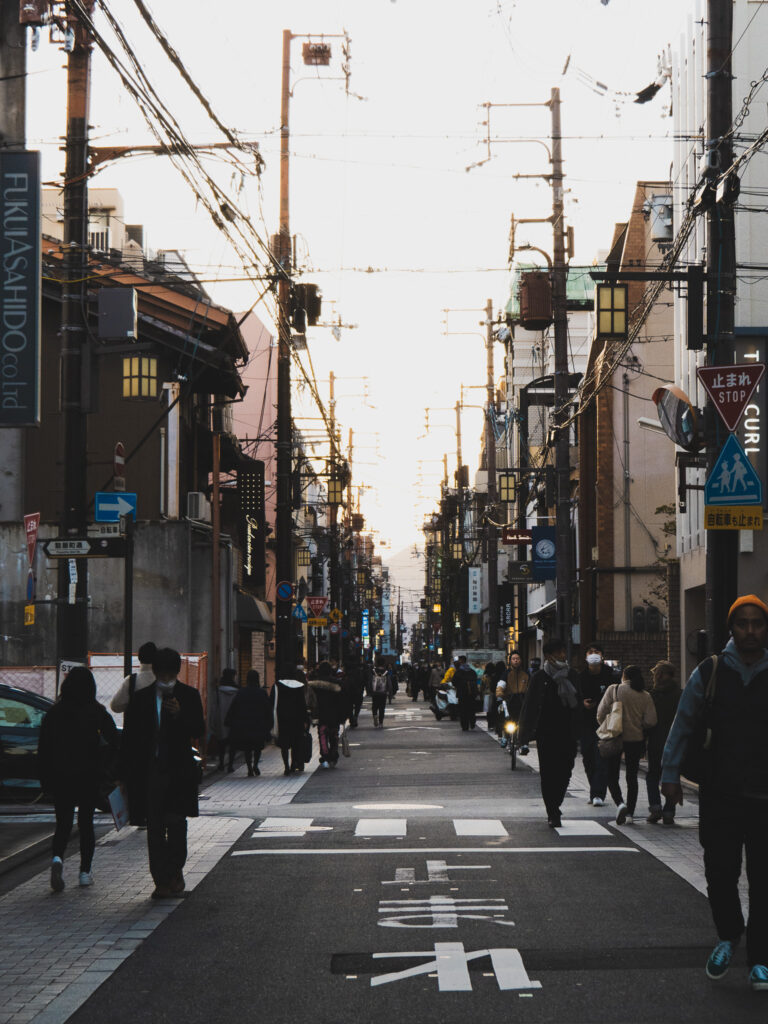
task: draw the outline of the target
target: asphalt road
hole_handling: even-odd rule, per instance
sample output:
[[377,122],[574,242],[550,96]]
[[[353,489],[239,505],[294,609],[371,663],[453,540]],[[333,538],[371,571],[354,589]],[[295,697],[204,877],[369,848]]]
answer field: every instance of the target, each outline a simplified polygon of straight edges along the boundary
[[280,1024],[355,1024],[505,1022],[708,1022],[765,1020],[768,996],[748,990],[743,955],[717,986],[706,980],[703,967],[714,937],[706,899],[657,859],[643,851],[575,796],[566,801],[563,818],[572,823],[561,835],[548,828],[539,799],[538,776],[523,764],[510,773],[507,758],[480,728],[466,734],[401,700],[389,727],[375,732],[367,723],[352,733],[353,756],[337,769],[316,771],[292,803],[261,815],[193,893],[91,997],[70,1020],[124,1022],[264,1020]]

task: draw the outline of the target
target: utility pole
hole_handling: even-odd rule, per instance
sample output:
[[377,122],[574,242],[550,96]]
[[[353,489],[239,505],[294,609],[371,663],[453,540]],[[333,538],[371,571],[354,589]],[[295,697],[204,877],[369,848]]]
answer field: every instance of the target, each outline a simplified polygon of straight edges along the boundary
[[[87,175],[90,86],[91,41],[85,25],[80,21],[74,3],[66,2],[67,25],[74,30],[73,49],[68,53],[67,76],[67,112],[64,196],[64,236],[61,338],[61,403],[64,451],[64,507],[59,536],[85,536],[87,499],[87,397],[83,385],[90,377],[90,352],[87,331],[87,254],[88,202]],[[88,649],[88,584],[87,559],[61,559],[59,569],[59,655],[63,660],[85,661]],[[92,16],[95,0],[83,0],[87,15]]]
[[457,504],[458,508],[457,539],[461,553],[457,575],[458,610],[460,635],[459,647],[464,647],[466,640],[466,624],[468,596],[463,565],[464,559],[464,497],[463,474],[462,436],[461,427],[461,401],[457,401],[456,406],[456,439],[457,461]]
[[570,472],[569,429],[561,425],[566,421],[569,392],[568,355],[568,331],[566,297],[566,276],[562,149],[559,88],[552,88],[550,102],[552,129],[552,216],[553,238],[552,294],[554,329],[554,406],[556,498],[556,635],[566,643],[567,652],[570,657],[572,641],[572,612],[571,599],[572,549],[570,506]]
[[[341,486],[332,484],[329,487],[329,501],[330,523],[330,564],[329,569],[330,611],[340,606],[338,516],[340,493],[330,493],[331,486]],[[330,398],[329,403],[330,444],[330,465],[331,479],[336,477],[336,456],[337,446],[335,408],[335,374],[330,370],[329,377]],[[329,657],[340,660],[341,640],[339,623],[332,623],[338,631],[334,633],[329,631]]]
[[[292,435],[291,389],[291,338],[290,315],[291,279],[292,266],[289,209],[289,127],[291,30],[283,30],[282,66],[279,228],[274,256],[280,267],[278,289],[277,430],[276,453],[276,583],[293,582]],[[278,674],[293,663],[291,618],[292,601],[276,599],[275,640],[276,644],[275,667]]]
[[[707,217],[707,362],[711,365],[730,365],[734,360],[735,238],[733,207],[726,203],[716,203],[709,209]],[[707,131],[706,152],[709,157],[707,175],[711,180],[732,163],[732,66],[731,59],[733,10],[731,0],[708,0],[707,9],[708,46],[707,67]],[[727,637],[726,619],[729,607],[737,596],[738,578],[738,531],[709,530],[706,540],[705,624],[712,651],[721,650]],[[707,429],[706,446],[708,474],[712,472],[721,446],[718,436],[718,416],[713,406],[708,402],[706,423]]]
[[[26,26],[19,24],[19,4],[7,3],[0,6],[0,143],[5,150],[23,150],[25,146],[26,75]],[[5,427],[2,432],[3,450],[3,479],[0,489],[5,519],[21,522],[24,515],[24,449],[25,428]]]
[[496,441],[494,427],[495,411],[493,308],[492,300],[488,299],[486,305],[487,400],[485,434],[488,489],[488,505],[486,517],[486,530],[488,577],[488,629],[489,645],[490,649],[497,649],[499,645],[498,570],[498,548],[497,529],[494,519],[498,499],[496,479]]

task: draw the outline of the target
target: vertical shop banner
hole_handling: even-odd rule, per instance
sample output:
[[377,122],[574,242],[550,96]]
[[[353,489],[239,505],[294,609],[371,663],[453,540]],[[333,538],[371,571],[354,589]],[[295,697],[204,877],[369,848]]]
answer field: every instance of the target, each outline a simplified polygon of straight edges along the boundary
[[482,607],[482,567],[469,567],[468,572],[468,614],[479,614]]
[[556,578],[556,528],[551,526],[539,526],[532,529],[532,576],[534,580],[539,581]]
[[40,163],[40,153],[27,151],[9,152],[0,152],[0,260],[2,267],[0,290],[0,427],[14,427],[38,425],[40,420],[40,306],[41,284]]

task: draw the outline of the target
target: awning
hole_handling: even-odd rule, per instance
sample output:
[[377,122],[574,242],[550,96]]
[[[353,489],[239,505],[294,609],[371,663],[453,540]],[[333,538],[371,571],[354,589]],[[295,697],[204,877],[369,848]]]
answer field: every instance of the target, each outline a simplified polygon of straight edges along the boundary
[[242,628],[264,631],[270,630],[274,624],[272,614],[267,604],[253,596],[237,590],[235,596],[235,623]]
[[556,613],[556,608],[557,600],[553,599],[537,609],[532,611],[528,612],[527,617],[531,619],[538,620],[545,618]]

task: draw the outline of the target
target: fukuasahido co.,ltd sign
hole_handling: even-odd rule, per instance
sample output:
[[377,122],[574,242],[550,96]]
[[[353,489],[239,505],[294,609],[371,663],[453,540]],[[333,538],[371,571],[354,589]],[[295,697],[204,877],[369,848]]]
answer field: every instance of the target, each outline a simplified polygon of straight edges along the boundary
[[0,152],[0,427],[15,427],[37,425],[40,420],[40,305],[41,271],[40,198],[40,158],[37,152]]

